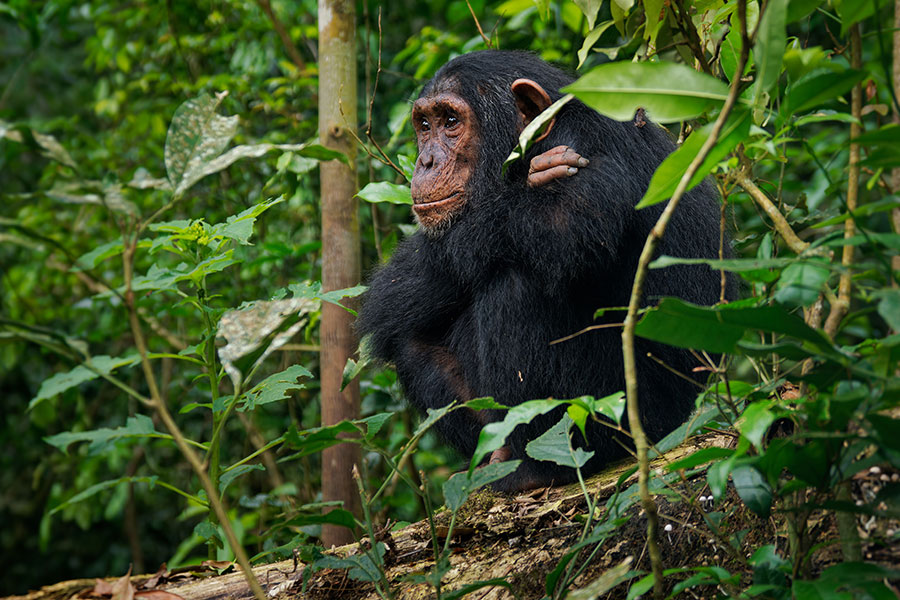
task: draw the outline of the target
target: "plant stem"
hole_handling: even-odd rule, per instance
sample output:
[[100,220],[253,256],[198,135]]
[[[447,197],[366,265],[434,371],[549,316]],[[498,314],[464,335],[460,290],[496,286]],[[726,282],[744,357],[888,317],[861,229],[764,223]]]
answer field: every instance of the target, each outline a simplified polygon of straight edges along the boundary
[[638,396],[637,372],[634,343],[635,329],[645,279],[657,245],[664,235],[666,227],[680,200],[686,192],[690,182],[717,141],[722,129],[738,98],[741,77],[749,55],[749,42],[746,31],[746,0],[739,0],[738,7],[744,41],[734,78],[727,98],[708,138],[681,178],[676,189],[657,222],[647,237],[638,263],[622,335],[626,388],[628,421],[638,457],[639,491],[642,505],[647,517],[648,549],[654,581],[654,598],[661,600],[664,596],[662,558],[658,541],[658,523],[657,508],[649,489],[649,475],[648,440],[641,423]]
[[125,298],[129,322],[136,346],[141,357],[141,365],[150,393],[151,400],[161,419],[171,435],[180,451],[190,464],[207,494],[209,503],[218,518],[230,546],[241,568],[249,586],[257,600],[268,600],[254,573],[245,550],[237,538],[231,525],[226,511],[213,484],[199,459],[178,427],[161,396],[153,369],[149,361],[146,342],[137,313],[134,293],[132,289],[134,255],[137,244],[137,234],[130,240],[126,240],[123,255],[123,267],[126,293]]

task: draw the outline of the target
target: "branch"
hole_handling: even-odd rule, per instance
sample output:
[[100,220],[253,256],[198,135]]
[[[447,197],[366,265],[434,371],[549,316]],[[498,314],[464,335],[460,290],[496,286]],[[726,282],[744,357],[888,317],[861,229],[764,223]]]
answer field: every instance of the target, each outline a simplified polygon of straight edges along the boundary
[[149,362],[147,344],[138,317],[132,284],[133,276],[133,261],[138,237],[136,233],[131,240],[125,240],[125,248],[123,254],[123,262],[125,285],[125,303],[127,308],[129,322],[136,346],[141,357],[141,366],[149,389],[152,402],[165,426],[173,438],[179,450],[191,465],[207,495],[210,506],[214,511],[247,581],[257,600],[268,600],[253,572],[246,552],[235,534],[228,515],[214,486],[202,464],[174,420],[160,392],[152,366]]
[[762,208],[772,221],[776,230],[786,242],[789,248],[799,255],[809,247],[809,243],[805,242],[799,238],[781,212],[762,190],[748,177],[748,168],[744,166],[732,174],[734,181],[749,194],[752,199]]
[[[860,82],[852,88],[851,103],[851,111],[856,120],[850,126],[849,170],[846,209],[850,214],[857,208],[859,193],[860,164],[860,146],[853,141],[861,135],[862,86]],[[853,262],[855,247],[851,245],[844,245],[842,256],[842,265],[845,269],[840,276],[836,301],[831,303],[829,314],[826,320],[824,330],[830,337],[834,337],[841,321],[848,311],[850,302],[852,274],[850,268]],[[861,42],[858,22],[851,27],[851,66],[855,69],[861,69]],[[844,240],[852,238],[856,232],[855,220],[851,218],[844,222]]]
[[300,71],[306,70],[306,65],[292,39],[283,24],[275,14],[271,6],[270,0],[257,0],[257,2],[272,24],[273,28],[281,40],[282,44],[291,60]]
[[642,505],[647,517],[647,546],[654,578],[654,597],[658,600],[664,598],[662,559],[658,541],[658,521],[657,508],[649,489],[649,474],[648,441],[640,420],[637,375],[634,342],[636,321],[649,264],[671,218],[681,199],[686,192],[691,180],[717,142],[722,129],[738,98],[742,73],[748,60],[750,43],[747,35],[746,18],[746,0],[738,0],[738,13],[741,23],[743,43],[735,74],[726,100],[709,136],[681,178],[675,191],[646,240],[638,263],[622,335],[624,363],[626,382],[627,408],[629,427],[634,440],[639,466],[639,491]]

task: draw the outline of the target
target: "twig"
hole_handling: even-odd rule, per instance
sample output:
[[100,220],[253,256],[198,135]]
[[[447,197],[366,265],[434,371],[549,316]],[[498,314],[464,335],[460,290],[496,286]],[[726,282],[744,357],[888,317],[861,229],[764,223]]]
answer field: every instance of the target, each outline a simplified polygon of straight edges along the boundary
[[750,41],[747,34],[746,15],[747,0],[738,0],[738,15],[741,23],[742,47],[735,74],[726,100],[708,138],[681,178],[675,191],[646,240],[638,263],[622,335],[623,355],[625,371],[628,421],[637,452],[639,469],[639,492],[642,506],[647,516],[648,549],[654,581],[654,597],[659,600],[664,597],[662,559],[658,539],[658,523],[657,508],[649,489],[650,472],[648,455],[649,443],[641,422],[638,398],[637,372],[634,343],[636,323],[645,279],[656,248],[663,235],[671,217],[685,193],[692,178],[717,142],[723,127],[739,96],[741,77],[749,56]]
[[[846,202],[846,210],[851,213],[857,208],[859,193],[860,164],[860,145],[854,142],[861,134],[862,87],[860,82],[853,87],[851,94],[851,112],[855,119],[850,126],[849,169]],[[835,335],[841,321],[849,310],[851,290],[852,274],[850,268],[853,263],[855,247],[851,245],[844,245],[842,255],[842,264],[844,271],[840,276],[837,296],[831,303],[830,310],[824,326],[825,333],[831,337]],[[855,69],[861,69],[861,42],[858,22],[851,27],[851,66]],[[856,234],[856,223],[852,217],[844,221],[844,239],[848,240]]]
[[249,586],[257,600],[268,600],[252,570],[247,553],[235,534],[224,506],[204,467],[174,420],[160,392],[152,366],[149,361],[146,341],[137,314],[134,291],[132,289],[134,255],[137,245],[138,235],[134,234],[132,238],[124,242],[123,262],[125,285],[125,301],[130,326],[135,343],[141,358],[141,366],[149,389],[152,402],[165,426],[173,438],[179,450],[191,465],[207,495],[209,504],[217,516],[232,550],[241,568]]
[[306,65],[293,41],[285,27],[275,14],[271,6],[270,0],[257,0],[257,2],[272,24],[273,28],[281,40],[282,44],[291,60],[300,71],[306,70]]
[[477,28],[480,35],[489,49],[492,48],[492,43],[490,38],[486,36],[475,13],[471,4],[469,0],[466,0],[466,3],[472,16]]
[[772,221],[776,230],[786,242],[789,248],[799,255],[809,247],[809,243],[805,242],[799,238],[781,212],[762,190],[752,181],[748,175],[749,168],[746,164],[732,174],[735,182],[749,194],[751,198],[761,207]]
[[574,338],[591,331],[609,328],[615,328],[622,327],[624,323],[609,323],[603,324],[589,326],[570,335],[551,341],[549,345],[553,345],[574,339]]

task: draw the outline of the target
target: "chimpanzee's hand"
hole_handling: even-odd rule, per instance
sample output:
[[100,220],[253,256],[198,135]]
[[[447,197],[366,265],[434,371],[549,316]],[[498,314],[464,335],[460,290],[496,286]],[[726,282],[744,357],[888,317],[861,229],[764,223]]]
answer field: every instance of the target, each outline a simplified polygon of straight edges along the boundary
[[584,158],[574,150],[564,145],[554,147],[548,151],[535,157],[531,160],[527,182],[530,187],[539,187],[547,184],[555,180],[575,175],[580,167],[586,167],[589,163],[588,159]]

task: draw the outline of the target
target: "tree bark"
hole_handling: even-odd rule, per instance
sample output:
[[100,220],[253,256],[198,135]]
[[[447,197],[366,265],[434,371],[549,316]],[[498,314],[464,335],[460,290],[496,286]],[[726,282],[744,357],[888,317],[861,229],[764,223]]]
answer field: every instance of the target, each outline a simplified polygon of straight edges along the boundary
[[[351,165],[355,164],[355,144],[347,129],[357,127],[357,75],[355,49],[355,4],[348,0],[318,0],[319,53],[319,133],[322,144],[347,154]],[[320,166],[322,205],[322,284],[325,292],[357,285],[360,279],[360,246],[356,194],[356,170],[339,161],[329,161]],[[322,308],[320,364],[322,422],[325,426],[359,417],[359,386],[356,380],[340,392],[343,369],[347,359],[356,351],[357,343],[352,329],[353,319],[349,312],[326,302]],[[323,451],[322,459],[322,492],[324,501],[339,500],[356,515],[360,515],[358,491],[352,476],[353,467],[359,462],[359,448],[353,444],[342,444]],[[352,542],[352,532],[340,527],[324,526],[322,540],[326,547]]]

